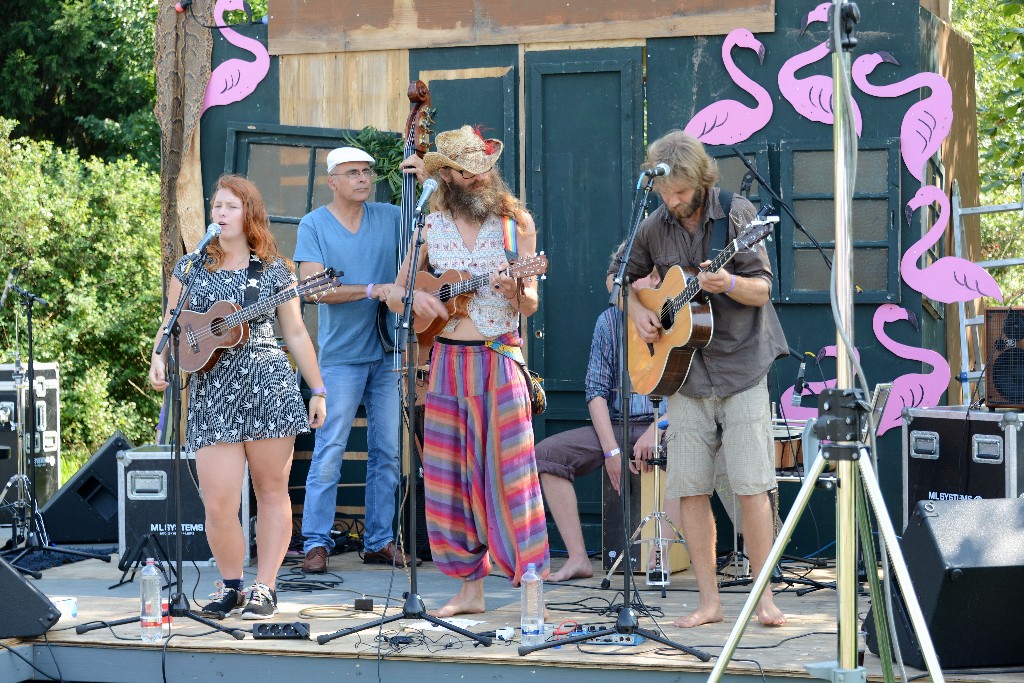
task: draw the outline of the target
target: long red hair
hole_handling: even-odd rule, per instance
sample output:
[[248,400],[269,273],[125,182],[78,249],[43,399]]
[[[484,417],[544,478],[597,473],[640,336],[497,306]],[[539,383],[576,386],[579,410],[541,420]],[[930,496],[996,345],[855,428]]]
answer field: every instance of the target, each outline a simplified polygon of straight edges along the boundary
[[[282,258],[290,269],[294,268],[292,262],[281,255],[269,227],[269,219],[265,204],[257,187],[245,177],[235,174],[228,174],[220,177],[214,188],[214,198],[219,190],[226,190],[240,199],[243,207],[243,232],[250,248],[264,264],[268,265],[278,258]],[[206,267],[211,272],[218,269],[223,259],[224,253],[219,243],[219,238],[215,238],[209,245],[207,252],[208,257]]]

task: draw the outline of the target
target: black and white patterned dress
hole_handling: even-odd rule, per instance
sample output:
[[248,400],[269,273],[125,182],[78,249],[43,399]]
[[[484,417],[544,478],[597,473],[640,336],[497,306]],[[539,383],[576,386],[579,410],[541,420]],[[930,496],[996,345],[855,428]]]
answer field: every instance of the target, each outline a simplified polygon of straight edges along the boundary
[[[210,372],[191,374],[184,449],[190,456],[203,447],[218,443],[234,443],[289,436],[308,432],[308,415],[298,388],[295,374],[284,351],[279,347],[274,332],[272,312],[249,321],[249,340],[244,344],[225,350]],[[206,312],[217,300],[228,300],[243,305],[247,277],[247,270],[209,272],[202,267],[190,292],[188,308],[196,312]],[[297,281],[282,259],[265,266],[259,281],[259,300],[264,300]],[[186,283],[185,267],[190,259],[186,257],[178,261],[173,276]]]

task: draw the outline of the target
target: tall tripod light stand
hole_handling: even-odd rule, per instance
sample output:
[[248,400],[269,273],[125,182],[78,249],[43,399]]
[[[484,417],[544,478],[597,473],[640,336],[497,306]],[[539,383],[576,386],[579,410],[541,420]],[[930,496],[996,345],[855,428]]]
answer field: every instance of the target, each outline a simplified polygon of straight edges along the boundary
[[[862,440],[865,432],[873,439],[874,425],[861,429],[869,409],[862,392],[853,388],[855,360],[849,356],[854,344],[846,330],[853,330],[852,267],[852,192],[856,175],[855,156],[851,151],[855,139],[848,104],[850,98],[849,51],[857,44],[852,31],[861,14],[855,4],[834,0],[830,10],[831,38],[829,44],[833,52],[835,183],[835,248],[831,286],[833,314],[837,330],[837,388],[820,393],[817,437],[830,442],[810,469],[780,533],[708,680],[720,681],[746,625],[767,586],[771,569],[778,561],[828,459],[837,461],[836,528],[836,588],[838,600],[837,660],[808,666],[811,675],[833,681],[864,682],[867,674],[858,659],[857,588],[857,536],[871,550],[864,555],[873,560],[873,546],[863,498],[866,494],[876,515],[878,529],[907,603],[908,611],[933,682],[941,683],[944,679],[891,522],[887,512],[869,452]],[[886,646],[882,664],[888,670],[891,664]],[[873,600],[879,593],[875,580],[872,584]]]
[[[406,354],[405,377],[407,389],[405,408],[407,415],[407,441],[411,451],[408,460],[410,466],[408,504],[413,511],[417,510],[417,496],[414,474],[416,465],[416,367],[415,350],[417,345],[414,324],[413,306],[415,287],[415,269],[410,266],[404,296],[404,311],[401,319],[399,348],[404,348]],[[471,639],[482,645],[489,646],[493,640],[489,637],[474,633],[429,614],[421,597],[418,593],[416,557],[408,565],[410,587],[401,611],[361,625],[318,636],[316,641],[322,645],[335,639],[369,629],[380,628],[387,624],[404,619],[423,620]],[[409,263],[418,264],[420,251],[423,242],[423,225],[425,216],[422,211],[428,196],[438,187],[435,180],[427,180],[424,184],[422,194],[415,213],[415,248]],[[416,539],[416,513],[410,516],[408,537]]]
[[44,540],[46,530],[39,527],[40,519],[34,494],[36,490],[36,465],[39,449],[42,445],[42,438],[37,433],[35,386],[36,380],[34,360],[33,333],[33,306],[37,303],[44,307],[50,305],[46,300],[13,283],[10,288],[17,293],[26,309],[26,333],[28,356],[28,370],[27,375],[28,385],[25,403],[21,412],[27,416],[27,428],[19,444],[25,451],[23,455],[29,480],[27,504],[19,507],[19,514],[27,514],[27,520],[23,520],[27,529],[26,544],[9,560],[10,564],[21,571],[30,572],[18,564],[35,552],[61,553],[91,559],[98,559],[109,563],[111,559],[109,554],[105,555],[67,548],[50,547]]

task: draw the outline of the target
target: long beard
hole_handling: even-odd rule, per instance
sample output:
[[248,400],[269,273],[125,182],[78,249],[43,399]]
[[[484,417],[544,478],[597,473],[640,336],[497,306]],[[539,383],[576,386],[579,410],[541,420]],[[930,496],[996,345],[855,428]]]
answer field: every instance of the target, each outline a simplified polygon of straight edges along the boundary
[[699,187],[695,189],[691,202],[684,206],[679,206],[669,212],[680,222],[689,219],[694,216],[699,209],[703,206],[705,195],[704,189]]
[[488,217],[500,214],[503,194],[501,185],[490,180],[482,182],[480,186],[471,189],[461,187],[452,182],[447,185],[447,200],[448,208],[453,215],[475,220],[476,222],[483,223]]

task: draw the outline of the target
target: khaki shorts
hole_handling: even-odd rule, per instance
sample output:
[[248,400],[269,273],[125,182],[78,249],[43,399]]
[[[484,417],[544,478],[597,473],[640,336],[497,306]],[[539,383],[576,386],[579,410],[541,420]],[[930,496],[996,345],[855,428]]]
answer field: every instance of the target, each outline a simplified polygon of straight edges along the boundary
[[696,399],[674,394],[669,399],[668,415],[672,437],[667,441],[668,465],[666,479],[666,496],[670,498],[711,494],[715,488],[715,457],[720,449],[728,479],[736,495],[754,495],[775,489],[774,446],[771,429],[770,402],[765,377],[759,383],[747,390],[723,399],[715,397]]

